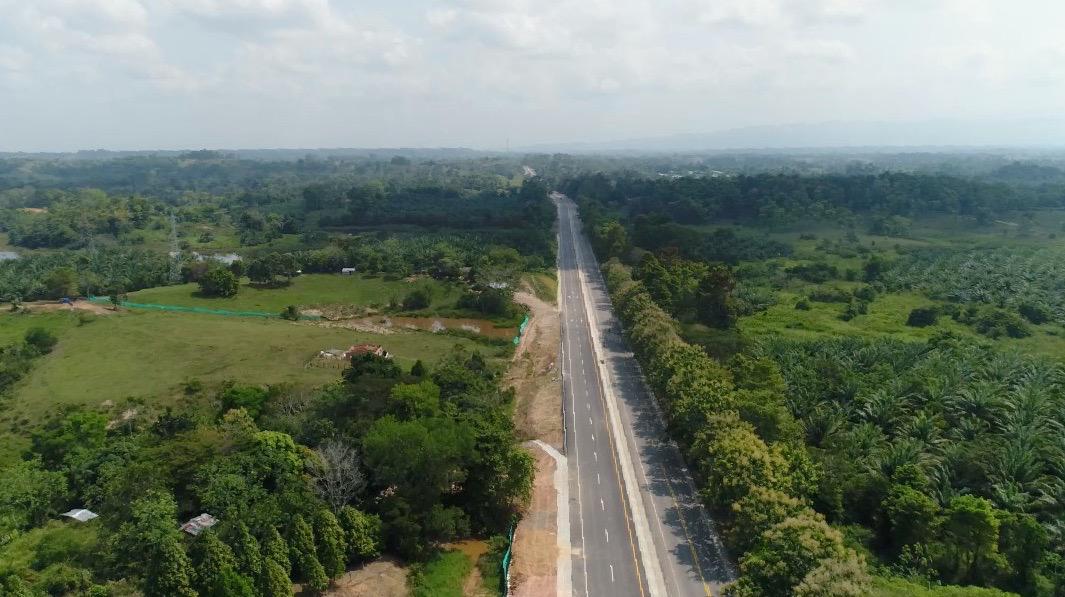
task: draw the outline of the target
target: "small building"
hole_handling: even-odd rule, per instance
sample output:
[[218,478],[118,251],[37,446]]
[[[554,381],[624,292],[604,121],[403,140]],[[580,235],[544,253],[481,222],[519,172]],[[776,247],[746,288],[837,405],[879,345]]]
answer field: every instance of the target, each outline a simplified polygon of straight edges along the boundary
[[373,354],[373,355],[388,359],[392,358],[392,355],[381,346],[374,344],[365,343],[350,346],[343,354],[343,358],[347,359],[364,354]]
[[219,522],[216,518],[206,513],[202,513],[180,526],[180,530],[197,537],[204,530],[212,527]]
[[343,267],[340,272],[341,274],[346,275],[351,275],[355,273],[356,272],[356,268],[352,267]]

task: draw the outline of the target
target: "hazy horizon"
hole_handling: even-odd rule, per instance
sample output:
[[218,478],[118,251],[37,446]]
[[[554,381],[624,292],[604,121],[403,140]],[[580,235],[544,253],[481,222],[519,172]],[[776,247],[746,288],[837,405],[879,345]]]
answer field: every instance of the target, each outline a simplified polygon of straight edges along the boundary
[[1065,121],[1057,116],[1065,100],[1065,47],[1056,25],[1065,21],[1065,6],[1027,1],[1007,6],[987,1],[777,0],[706,2],[695,0],[536,3],[471,0],[443,4],[420,1],[384,6],[324,0],[44,0],[32,3],[0,0],[5,19],[0,24],[0,151],[153,150],[209,148],[311,148],[460,147],[494,150],[590,144],[616,148],[635,141],[701,134],[680,148],[887,146],[1059,146],[1065,137]]

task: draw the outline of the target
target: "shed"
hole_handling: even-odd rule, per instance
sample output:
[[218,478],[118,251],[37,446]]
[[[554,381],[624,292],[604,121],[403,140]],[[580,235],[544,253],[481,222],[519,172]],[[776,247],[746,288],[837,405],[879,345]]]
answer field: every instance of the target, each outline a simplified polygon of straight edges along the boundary
[[212,527],[219,521],[208,513],[202,513],[180,526],[181,530],[194,536],[198,536],[204,530]]
[[342,267],[340,273],[346,275],[350,275],[355,273],[356,272],[356,268],[352,267]]

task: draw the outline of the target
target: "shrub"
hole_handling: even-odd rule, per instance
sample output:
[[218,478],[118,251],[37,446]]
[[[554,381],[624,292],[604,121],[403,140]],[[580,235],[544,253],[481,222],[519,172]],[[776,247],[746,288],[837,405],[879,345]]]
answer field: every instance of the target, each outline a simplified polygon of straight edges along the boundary
[[822,262],[817,262],[813,263],[794,266],[786,269],[786,273],[797,277],[805,281],[813,283],[821,283],[838,277],[839,273],[837,268]]
[[430,287],[424,286],[411,291],[402,301],[402,309],[412,311],[426,309],[430,306],[432,295]]
[[200,291],[204,296],[213,297],[231,297],[236,295],[238,291],[238,281],[235,275],[227,269],[218,267],[209,270],[199,281]]
[[832,287],[814,289],[809,295],[809,300],[817,302],[838,303],[846,303],[850,302],[852,298],[852,294],[844,289]]
[[916,308],[911,311],[907,319],[906,325],[912,327],[925,327],[933,325],[936,323],[939,313],[935,307],[928,307],[926,308]]
[[1014,313],[998,309],[991,309],[981,313],[975,318],[974,329],[981,334],[993,338],[1007,336],[1013,338],[1023,338],[1031,335],[1031,331],[1021,317]]
[[796,310],[809,311],[811,308],[810,302],[804,298],[796,302],[795,307]]
[[57,337],[46,329],[39,327],[33,327],[28,330],[24,337],[26,344],[41,354],[46,354],[50,352],[58,342]]
[[1034,302],[1025,302],[1018,305],[1017,309],[1019,314],[1033,324],[1038,325],[1045,323],[1051,320],[1052,314],[1049,308],[1045,304]]

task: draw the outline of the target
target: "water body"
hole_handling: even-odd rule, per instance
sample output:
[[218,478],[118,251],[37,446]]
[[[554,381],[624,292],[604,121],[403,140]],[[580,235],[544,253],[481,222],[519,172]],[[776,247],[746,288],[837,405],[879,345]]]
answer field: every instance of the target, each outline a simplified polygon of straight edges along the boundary
[[[241,259],[240,255],[235,253],[217,254],[201,254],[193,251],[192,256],[197,260],[203,260],[210,259],[229,265]],[[181,253],[174,251],[170,251],[168,255],[172,258],[176,257]]]

